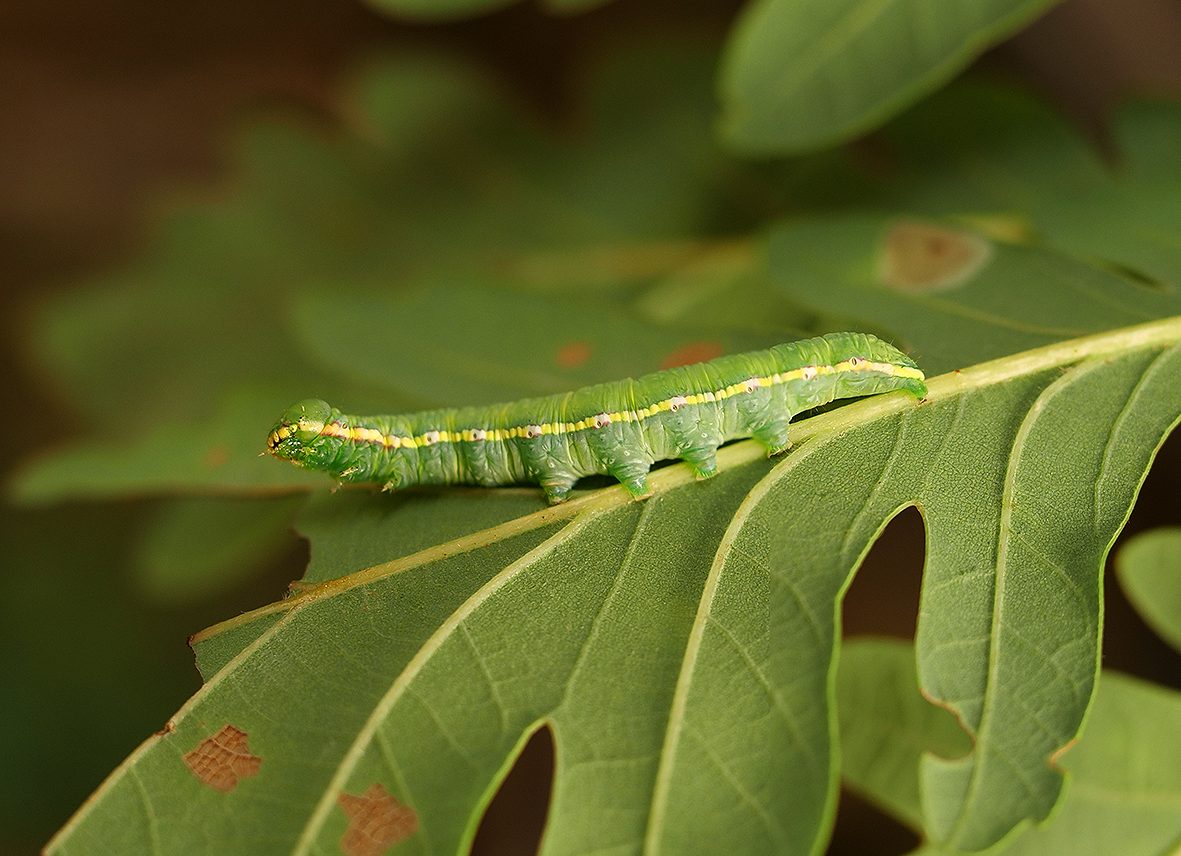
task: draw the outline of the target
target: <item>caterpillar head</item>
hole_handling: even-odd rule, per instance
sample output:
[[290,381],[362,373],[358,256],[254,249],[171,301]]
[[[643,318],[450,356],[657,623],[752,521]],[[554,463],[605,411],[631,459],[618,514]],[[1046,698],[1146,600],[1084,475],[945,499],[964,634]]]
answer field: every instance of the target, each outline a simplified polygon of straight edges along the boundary
[[267,452],[280,459],[301,463],[310,456],[312,443],[320,437],[332,414],[332,409],[327,402],[317,399],[307,399],[294,404],[285,411],[273,427],[267,439]]
[[890,344],[870,334],[853,334],[841,350],[846,352],[834,353],[834,361],[845,363],[857,370],[846,375],[843,383],[848,389],[848,393],[854,395],[887,391],[891,389],[902,389],[919,398],[925,397],[927,393],[924,374],[911,358]]

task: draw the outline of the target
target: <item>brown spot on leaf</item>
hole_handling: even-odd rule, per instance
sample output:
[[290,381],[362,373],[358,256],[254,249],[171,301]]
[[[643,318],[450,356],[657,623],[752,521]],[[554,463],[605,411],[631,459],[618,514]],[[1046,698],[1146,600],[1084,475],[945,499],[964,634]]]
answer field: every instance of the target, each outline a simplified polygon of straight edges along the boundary
[[566,344],[559,349],[556,355],[556,361],[559,366],[565,368],[575,368],[583,365],[588,361],[592,353],[592,349],[589,343],[582,341],[577,341]]
[[661,363],[660,368],[665,369],[697,363],[713,359],[724,353],[724,346],[718,341],[699,341],[690,343],[670,353]]
[[227,448],[219,445],[211,448],[207,451],[204,458],[204,462],[207,467],[211,469],[215,469],[225,465],[229,459],[229,452]]
[[199,780],[218,791],[229,792],[236,787],[240,779],[256,775],[262,762],[260,757],[249,752],[247,733],[227,723],[217,734],[204,740],[194,749],[183,756],[185,763]]
[[349,856],[381,856],[387,849],[411,836],[418,828],[418,820],[416,812],[400,803],[379,783],[374,783],[361,796],[342,792],[338,798],[338,804],[349,819],[349,825],[340,843],[342,852]]
[[992,249],[989,243],[977,235],[937,225],[910,221],[901,221],[894,224],[887,234],[880,262],[881,281],[889,288],[908,293],[923,293],[943,290],[956,286],[976,273],[991,256]]

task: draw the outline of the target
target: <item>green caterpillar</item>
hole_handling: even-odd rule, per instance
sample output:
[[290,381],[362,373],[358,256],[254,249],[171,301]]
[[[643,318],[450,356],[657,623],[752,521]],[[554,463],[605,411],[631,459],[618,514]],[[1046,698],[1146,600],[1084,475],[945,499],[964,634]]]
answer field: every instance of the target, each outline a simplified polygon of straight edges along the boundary
[[390,490],[421,484],[473,484],[486,486],[539,482],[550,504],[564,501],[579,477],[610,473],[638,500],[650,495],[646,476],[655,460],[683,458],[701,480],[717,473],[716,450],[726,440],[752,436],[773,455],[788,448],[788,425],[793,415],[839,399],[903,389],[920,398],[926,394],[923,372],[904,354],[869,333],[834,333],[816,338],[774,346],[770,350],[727,356],[706,362],[554,395],[491,406],[427,411],[406,415],[361,417],[344,414],[316,398],[296,403],[283,414],[268,437],[267,452],[299,466],[329,472],[342,482],[378,483]]

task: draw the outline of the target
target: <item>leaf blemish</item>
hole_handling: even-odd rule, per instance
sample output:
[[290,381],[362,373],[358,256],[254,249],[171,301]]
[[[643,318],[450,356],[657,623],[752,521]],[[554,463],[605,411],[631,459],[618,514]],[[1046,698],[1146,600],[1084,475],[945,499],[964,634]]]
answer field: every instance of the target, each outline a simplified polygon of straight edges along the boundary
[[1049,760],[1050,769],[1061,770],[1061,762],[1064,755],[1066,754],[1078,744],[1079,740],[1077,737],[1069,740],[1050,755]]
[[558,366],[564,368],[576,368],[585,364],[591,358],[592,350],[590,344],[584,341],[575,341],[562,346],[557,352],[555,359]]
[[216,469],[225,465],[229,459],[229,451],[225,446],[219,445],[210,448],[206,453],[204,457],[204,462],[207,467],[211,469]]
[[937,225],[910,221],[901,221],[894,224],[887,234],[879,263],[880,280],[887,288],[907,293],[917,294],[946,290],[962,284],[978,272],[992,255],[992,245],[978,235]]
[[668,369],[710,360],[722,355],[725,351],[723,345],[716,341],[700,341],[690,343],[671,352],[660,364],[660,369]]
[[374,783],[361,796],[342,792],[338,797],[337,803],[350,821],[340,843],[341,851],[348,856],[381,856],[389,848],[413,835],[418,829],[417,813],[397,800],[379,783]]
[[257,775],[263,759],[249,751],[247,733],[228,723],[216,734],[204,740],[194,749],[183,756],[184,762],[199,780],[216,790],[225,793],[232,791],[242,778]]

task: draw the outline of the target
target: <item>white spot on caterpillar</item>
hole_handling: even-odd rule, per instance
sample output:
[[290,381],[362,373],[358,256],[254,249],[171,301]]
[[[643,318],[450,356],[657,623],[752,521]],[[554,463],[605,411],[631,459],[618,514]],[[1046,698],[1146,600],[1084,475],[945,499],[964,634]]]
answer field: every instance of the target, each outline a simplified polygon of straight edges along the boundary
[[610,415],[604,412],[599,414],[594,417],[594,426],[597,428],[602,428],[610,425],[612,422]]
[[487,438],[487,433],[485,429],[476,428],[474,429],[469,429],[470,440],[474,442],[483,441]]
[[527,439],[534,439],[539,438],[542,434],[542,429],[540,425],[527,425],[525,428],[525,434]]
[[758,378],[751,378],[743,383],[743,388],[746,393],[752,393],[761,386]]
[[683,396],[673,396],[669,401],[669,406],[671,411],[675,412],[687,404],[687,399]]
[[801,372],[802,378],[807,381],[811,381],[817,377],[818,371],[817,367],[814,365],[810,365],[802,367]]
[[423,433],[422,440],[424,445],[432,445],[438,442],[440,438],[440,434],[437,430],[434,430]]

